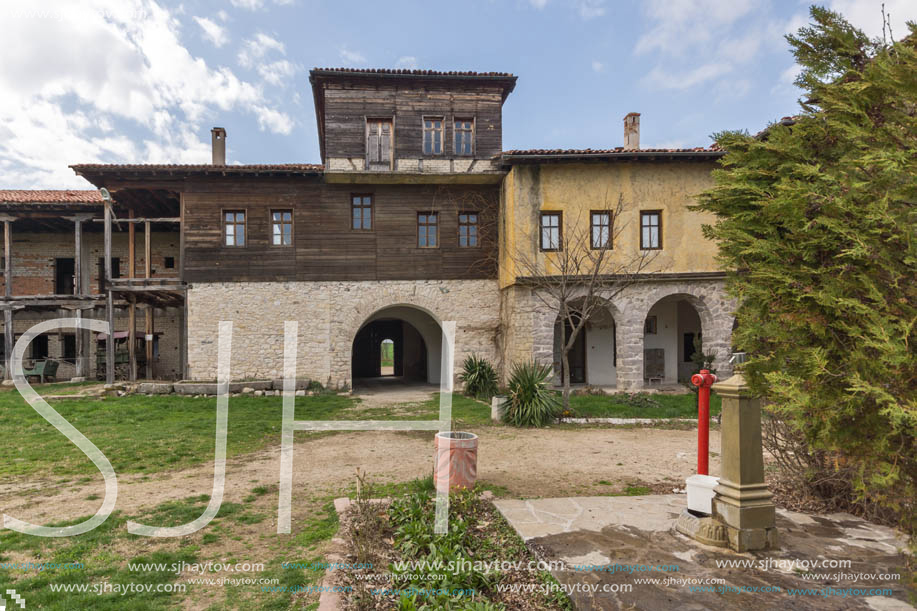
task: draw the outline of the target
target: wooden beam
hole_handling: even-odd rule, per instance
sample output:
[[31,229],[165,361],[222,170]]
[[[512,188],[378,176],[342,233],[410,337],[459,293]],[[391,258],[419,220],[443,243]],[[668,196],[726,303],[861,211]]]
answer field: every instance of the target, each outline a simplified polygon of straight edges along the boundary
[[110,284],[112,273],[111,251],[112,247],[112,222],[111,201],[104,201],[105,224],[104,229],[104,250],[105,286],[107,294],[107,315],[109,327],[109,332],[106,341],[106,384],[114,384],[114,361],[115,357],[114,340],[114,316],[113,295]]
[[[129,322],[128,324],[130,336],[129,341],[129,357],[130,381],[136,381],[137,377],[137,367],[136,342],[134,337],[134,333],[136,328],[136,307],[135,300],[131,298],[129,308]],[[135,275],[135,224],[130,222],[128,228],[129,237],[128,272],[129,279],[133,279]],[[134,211],[132,207],[128,212],[128,217],[131,221],[134,216]]]
[[[135,224],[142,223],[181,223],[181,217],[137,217],[139,218],[117,219],[119,223]],[[93,219],[93,222],[104,222],[104,219]]]
[[[4,251],[5,263],[4,268],[5,290],[5,296],[8,300],[12,295],[12,284],[13,280],[12,269],[12,254],[11,250],[12,236],[12,220],[4,219]],[[4,379],[12,379],[11,372],[11,359],[13,347],[13,339],[14,335],[12,309],[9,308],[4,310],[4,344],[5,354]]]
[[[146,307],[145,334],[146,370],[147,379],[153,380],[153,307]],[[146,221],[144,226],[145,232],[145,276],[148,280],[151,276],[151,227],[150,222]]]
[[[82,224],[86,218],[74,217],[75,246],[74,269],[74,295],[83,295],[84,289],[82,269]],[[75,373],[76,377],[85,377],[83,347],[83,329],[77,328],[74,333],[75,341]],[[82,312],[78,309],[75,316],[78,320],[82,318]]]

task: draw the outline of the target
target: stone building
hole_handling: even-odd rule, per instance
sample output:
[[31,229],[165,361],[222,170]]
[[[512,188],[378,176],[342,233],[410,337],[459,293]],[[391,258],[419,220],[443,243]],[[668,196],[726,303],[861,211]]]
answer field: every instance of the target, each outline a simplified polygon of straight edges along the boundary
[[[211,380],[216,377],[217,326],[223,320],[233,321],[232,378],[279,378],[282,370],[284,321],[299,321],[297,375],[339,388],[385,374],[433,383],[440,381],[441,321],[456,321],[455,371],[470,353],[485,357],[507,372],[509,362],[534,358],[557,365],[557,314],[540,305],[512,253],[520,249],[549,264],[553,253],[530,238],[546,228],[561,241],[578,215],[606,210],[608,198],[627,200],[632,233],[624,232],[613,253],[640,252],[641,223],[655,223],[647,236],[660,256],[587,327],[571,382],[631,389],[675,382],[687,373],[688,342],[698,336],[724,370],[732,324],[731,305],[722,292],[723,277],[699,228],[708,219],[687,209],[693,195],[709,184],[709,173],[721,152],[712,149],[650,150],[638,148],[639,116],[627,116],[628,147],[599,151],[502,151],[502,107],[517,78],[505,73],[316,69],[310,73],[323,164],[231,164],[225,158],[227,131],[214,127],[212,165],[79,164],[72,169],[112,197],[110,203],[88,193],[84,269],[105,249],[104,228],[111,230],[109,258],[119,260],[120,276],[99,284],[84,271],[77,309],[89,316],[114,318],[116,332],[125,327],[131,308],[144,335],[129,362],[158,344],[154,377]],[[13,315],[15,333],[31,319],[74,308],[73,297],[49,293],[59,257],[47,253],[25,260],[44,243],[73,252],[74,204],[44,209],[59,231],[42,230],[11,204],[2,203],[13,238],[13,289],[0,304]],[[136,251],[138,239],[131,227],[150,233],[150,265]],[[25,287],[26,270],[44,265],[44,284]],[[381,344],[393,344],[393,364],[383,370]],[[79,355],[90,364],[95,341],[80,341]],[[135,278],[125,279],[123,260],[134,258]],[[150,339],[147,310],[156,322]]]

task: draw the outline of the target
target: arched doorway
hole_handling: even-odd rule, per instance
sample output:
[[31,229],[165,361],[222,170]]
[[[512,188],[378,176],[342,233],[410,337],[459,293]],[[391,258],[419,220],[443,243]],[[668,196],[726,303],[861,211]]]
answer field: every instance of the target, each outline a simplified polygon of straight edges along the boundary
[[[615,318],[610,307],[602,307],[593,311],[592,316],[581,329],[568,355],[570,367],[570,384],[587,384],[595,386],[615,386],[617,382],[617,338]],[[563,384],[566,374],[563,369],[562,346],[563,338],[569,338],[572,331],[570,321],[562,321],[559,316],[555,321],[554,330],[554,358],[555,384]]]
[[692,358],[697,348],[701,345],[703,330],[700,314],[696,306],[700,304],[695,297],[683,294],[673,294],[660,299],[650,308],[644,321],[643,338],[644,357],[643,362],[643,378],[645,386],[674,385],[688,381],[696,369]]
[[405,382],[424,383],[439,383],[442,334],[439,323],[428,312],[414,306],[396,305],[379,310],[368,318],[359,329],[353,340],[351,360],[354,386],[365,380],[385,377]]

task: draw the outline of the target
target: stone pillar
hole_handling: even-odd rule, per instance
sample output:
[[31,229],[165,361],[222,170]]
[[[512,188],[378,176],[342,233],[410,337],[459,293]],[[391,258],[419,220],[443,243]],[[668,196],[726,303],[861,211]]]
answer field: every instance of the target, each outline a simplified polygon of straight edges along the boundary
[[617,390],[634,392],[643,389],[643,369],[644,319],[638,309],[632,312],[625,312],[623,320],[616,321],[617,345]]
[[722,399],[721,446],[721,474],[713,502],[713,517],[726,526],[729,547],[739,552],[777,547],[777,533],[775,525],[775,507],[771,499],[772,495],[764,482],[764,472],[760,400],[751,396],[743,375],[739,372],[727,380],[715,384],[712,388]]

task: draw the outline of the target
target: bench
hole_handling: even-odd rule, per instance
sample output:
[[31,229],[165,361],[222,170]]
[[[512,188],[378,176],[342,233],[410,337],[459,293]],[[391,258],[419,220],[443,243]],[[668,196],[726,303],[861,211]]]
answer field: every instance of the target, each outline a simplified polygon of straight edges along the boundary
[[34,376],[39,378],[41,383],[45,383],[47,378],[51,378],[56,380],[56,375],[59,364],[56,360],[47,360],[37,361],[32,369],[24,369],[23,374],[27,379]]

